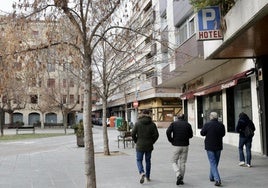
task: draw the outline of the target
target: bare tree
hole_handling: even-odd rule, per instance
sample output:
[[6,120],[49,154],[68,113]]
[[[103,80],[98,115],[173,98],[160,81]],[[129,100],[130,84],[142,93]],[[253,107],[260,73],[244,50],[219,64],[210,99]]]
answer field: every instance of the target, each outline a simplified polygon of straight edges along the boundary
[[[83,119],[85,134],[85,165],[86,187],[91,188],[96,188],[95,162],[94,157],[94,151],[93,136],[91,123],[92,97],[91,99],[92,89],[92,64],[94,51],[99,42],[101,41],[111,28],[107,30],[100,30],[102,25],[107,25],[111,22],[109,19],[115,11],[120,3],[120,0],[102,0],[98,1],[84,0],[75,0],[70,3],[66,0],[59,0],[49,1],[42,0],[31,3],[24,1],[19,7],[32,7],[32,13],[28,16],[33,18],[34,15],[41,16],[50,21],[55,18],[66,17],[70,23],[69,25],[73,30],[77,36],[77,39],[74,43],[67,40],[63,41],[52,40],[47,44],[41,44],[38,49],[48,46],[60,45],[59,43],[71,46],[79,52],[82,59],[82,65],[84,88],[84,98]],[[46,12],[47,8],[52,8]],[[25,17],[27,17],[25,13]]]
[[28,94],[28,84],[25,80],[25,78],[29,78],[30,74],[27,75],[23,74],[23,69],[22,71],[23,66],[18,55],[13,54],[15,48],[20,45],[20,41],[16,33],[12,32],[14,28],[14,22],[10,22],[10,19],[7,17],[2,17],[1,21],[2,31],[1,33],[3,37],[1,37],[0,41],[1,45],[0,50],[0,74],[1,78],[0,83],[0,92],[1,100],[0,104],[1,114],[1,135],[3,135],[3,123],[5,122],[4,118],[5,112],[9,114],[9,123],[13,125],[13,112],[16,110],[24,109],[28,99],[27,92]]

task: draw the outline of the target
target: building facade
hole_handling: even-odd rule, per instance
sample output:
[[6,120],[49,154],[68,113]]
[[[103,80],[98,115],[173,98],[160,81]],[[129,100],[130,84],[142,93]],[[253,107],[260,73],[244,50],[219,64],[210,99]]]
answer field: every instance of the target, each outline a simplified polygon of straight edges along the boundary
[[264,88],[267,84],[267,79],[265,75],[267,71],[267,43],[268,39],[265,34],[268,29],[267,25],[268,21],[268,2],[264,0],[255,1],[252,5],[252,1],[246,0],[247,1],[238,0],[230,10],[224,17],[226,28],[224,35],[224,40],[221,41],[207,42],[210,47],[205,50],[205,59],[238,59],[242,58],[252,62],[252,66],[254,69],[254,75],[250,76],[249,75],[251,83],[249,88],[251,92],[251,107],[252,109],[250,114],[257,128],[255,137],[253,141],[253,149],[266,155],[268,155],[268,144],[267,115],[267,94]]
[[[14,77],[10,77],[5,80],[7,83],[6,87],[1,91],[0,100],[1,109],[5,112],[5,122],[6,127],[14,127],[24,125],[34,125],[41,128],[58,126],[62,127],[64,125],[69,126],[75,124],[79,115],[83,109],[83,102],[82,83],[80,77],[81,73],[79,69],[74,69],[79,66],[79,59],[71,49],[58,47],[45,48],[39,51],[37,50],[32,52],[31,50],[25,54],[10,57],[6,56],[2,58],[2,64],[5,64],[5,71],[10,73],[7,69],[10,67],[14,69],[14,63],[16,66],[16,71],[14,71]],[[14,36],[9,36],[15,44],[17,39],[19,41],[17,48],[26,49],[33,49],[37,46],[41,46],[48,43],[48,38],[49,32],[54,32],[50,36],[50,40],[56,39],[59,40],[64,40],[64,36],[59,31],[60,28],[65,26],[58,23],[49,23],[42,21],[32,21],[19,26],[19,23],[14,23],[10,22],[3,27],[2,39],[9,37],[8,33],[9,29],[12,29]],[[14,49],[9,43],[4,43],[5,49]],[[21,80],[19,85],[15,85],[17,79]]]
[[[238,118],[239,112],[246,112],[255,124],[256,128],[255,136],[253,142],[252,149],[257,152],[267,155],[267,128],[266,124],[267,120],[266,114],[267,102],[264,89],[267,81],[265,74],[267,67],[265,62],[267,58],[267,50],[266,45],[267,38],[264,33],[267,29],[267,1],[263,0],[255,2],[248,0],[237,0],[228,5],[226,10],[222,10],[221,21],[221,30],[223,38],[219,40],[201,41],[197,39],[197,33],[198,19],[196,11],[188,0],[179,0],[173,1],[161,0],[141,1],[142,6],[138,6],[140,11],[152,9],[154,13],[154,20],[153,25],[154,31],[159,31],[152,34],[156,38],[153,38],[161,41],[155,45],[156,49],[152,61],[155,61],[153,85],[145,90],[139,88],[146,88],[141,85],[149,81],[148,76],[142,83],[136,82],[136,87],[133,92],[128,95],[128,108],[130,112],[136,112],[144,108],[150,108],[155,110],[153,114],[154,120],[161,122],[161,118],[157,119],[156,114],[160,117],[166,117],[164,111],[173,108],[173,112],[168,115],[173,116],[182,110],[174,110],[182,104],[183,110],[193,127],[196,136],[200,136],[200,131],[203,125],[208,119],[208,115],[211,111],[215,111],[219,113],[219,120],[223,122],[226,126],[226,135],[224,138],[224,143],[238,146],[239,135],[235,132],[235,128]],[[156,105],[157,101],[165,101],[157,96],[167,90],[172,91],[169,95],[179,103],[162,110],[163,102]],[[109,102],[110,108],[110,112],[120,116],[124,113],[123,107],[120,108],[120,98]],[[138,107],[134,109],[133,104],[136,99],[138,102]],[[179,93],[179,101],[177,98]],[[172,121],[172,117],[168,121]],[[134,117],[138,114],[133,114]]]

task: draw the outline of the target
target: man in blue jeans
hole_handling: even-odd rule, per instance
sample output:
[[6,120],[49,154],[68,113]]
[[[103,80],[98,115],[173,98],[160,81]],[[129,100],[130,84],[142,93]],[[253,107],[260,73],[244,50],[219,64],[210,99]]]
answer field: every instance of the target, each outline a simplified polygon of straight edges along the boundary
[[[150,111],[148,110],[143,110],[143,111],[137,122],[136,122],[134,127],[132,131],[132,137],[134,141],[136,144],[136,157],[137,165],[140,176],[140,183],[143,184],[144,182],[145,176],[148,182],[149,180],[150,182],[151,162],[151,156],[153,148],[153,145],[157,140],[159,136],[158,130],[155,124],[150,116]],[[143,163],[143,158],[145,155],[146,170],[144,170]]]
[[207,152],[208,159],[210,164],[210,173],[209,177],[210,181],[215,181],[215,186],[220,186],[221,184],[221,180],[218,169],[218,165],[220,160],[221,151],[223,148],[223,138],[225,135],[225,129],[224,125],[220,122],[218,120],[218,114],[215,112],[211,112],[210,115],[210,121],[204,124],[204,125],[200,132],[201,135],[206,137],[204,143],[205,141],[205,149]]

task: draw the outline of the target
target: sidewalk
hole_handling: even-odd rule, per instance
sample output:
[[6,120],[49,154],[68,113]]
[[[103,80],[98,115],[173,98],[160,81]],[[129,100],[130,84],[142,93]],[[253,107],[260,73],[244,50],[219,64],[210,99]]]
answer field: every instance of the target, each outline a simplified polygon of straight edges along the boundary
[[[81,188],[85,187],[84,163],[84,148],[78,148],[76,145],[75,135],[63,136],[33,140],[29,140],[10,142],[0,142],[0,188]],[[116,140],[118,133],[116,129],[108,128],[111,156],[103,156],[102,131],[102,127],[94,126],[93,133],[96,155],[95,160],[97,184],[97,188],[137,188],[141,187],[156,188],[191,187],[201,188],[216,187],[208,180],[209,166],[203,144],[203,139],[199,138],[192,138],[191,142],[184,181],[184,185],[177,186],[175,175],[171,167],[170,161],[172,149],[165,136],[165,129],[159,129],[160,137],[156,144],[152,156],[152,161],[151,182],[139,183],[139,176],[137,170],[135,158],[135,149],[128,147],[124,150],[121,142],[118,149]],[[239,188],[250,188],[254,187],[258,188],[267,187],[268,183],[268,158],[257,154],[253,154],[252,168],[238,167],[238,153],[237,148],[229,145],[224,145],[219,168],[222,180],[222,187]]]

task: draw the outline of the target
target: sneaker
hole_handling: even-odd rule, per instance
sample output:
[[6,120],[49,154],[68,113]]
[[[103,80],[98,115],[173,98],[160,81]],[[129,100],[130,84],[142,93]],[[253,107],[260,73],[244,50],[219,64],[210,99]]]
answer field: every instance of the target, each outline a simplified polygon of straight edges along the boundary
[[215,186],[221,186],[221,181],[216,181],[215,184]]
[[145,175],[143,172],[141,175],[140,183],[143,184],[144,183]]
[[244,166],[245,164],[245,162],[244,161],[240,161],[239,164],[239,166]]
[[184,184],[183,179],[183,178],[180,174],[177,178],[176,185],[183,185]]
[[246,164],[246,167],[250,168],[252,166],[250,164]]

